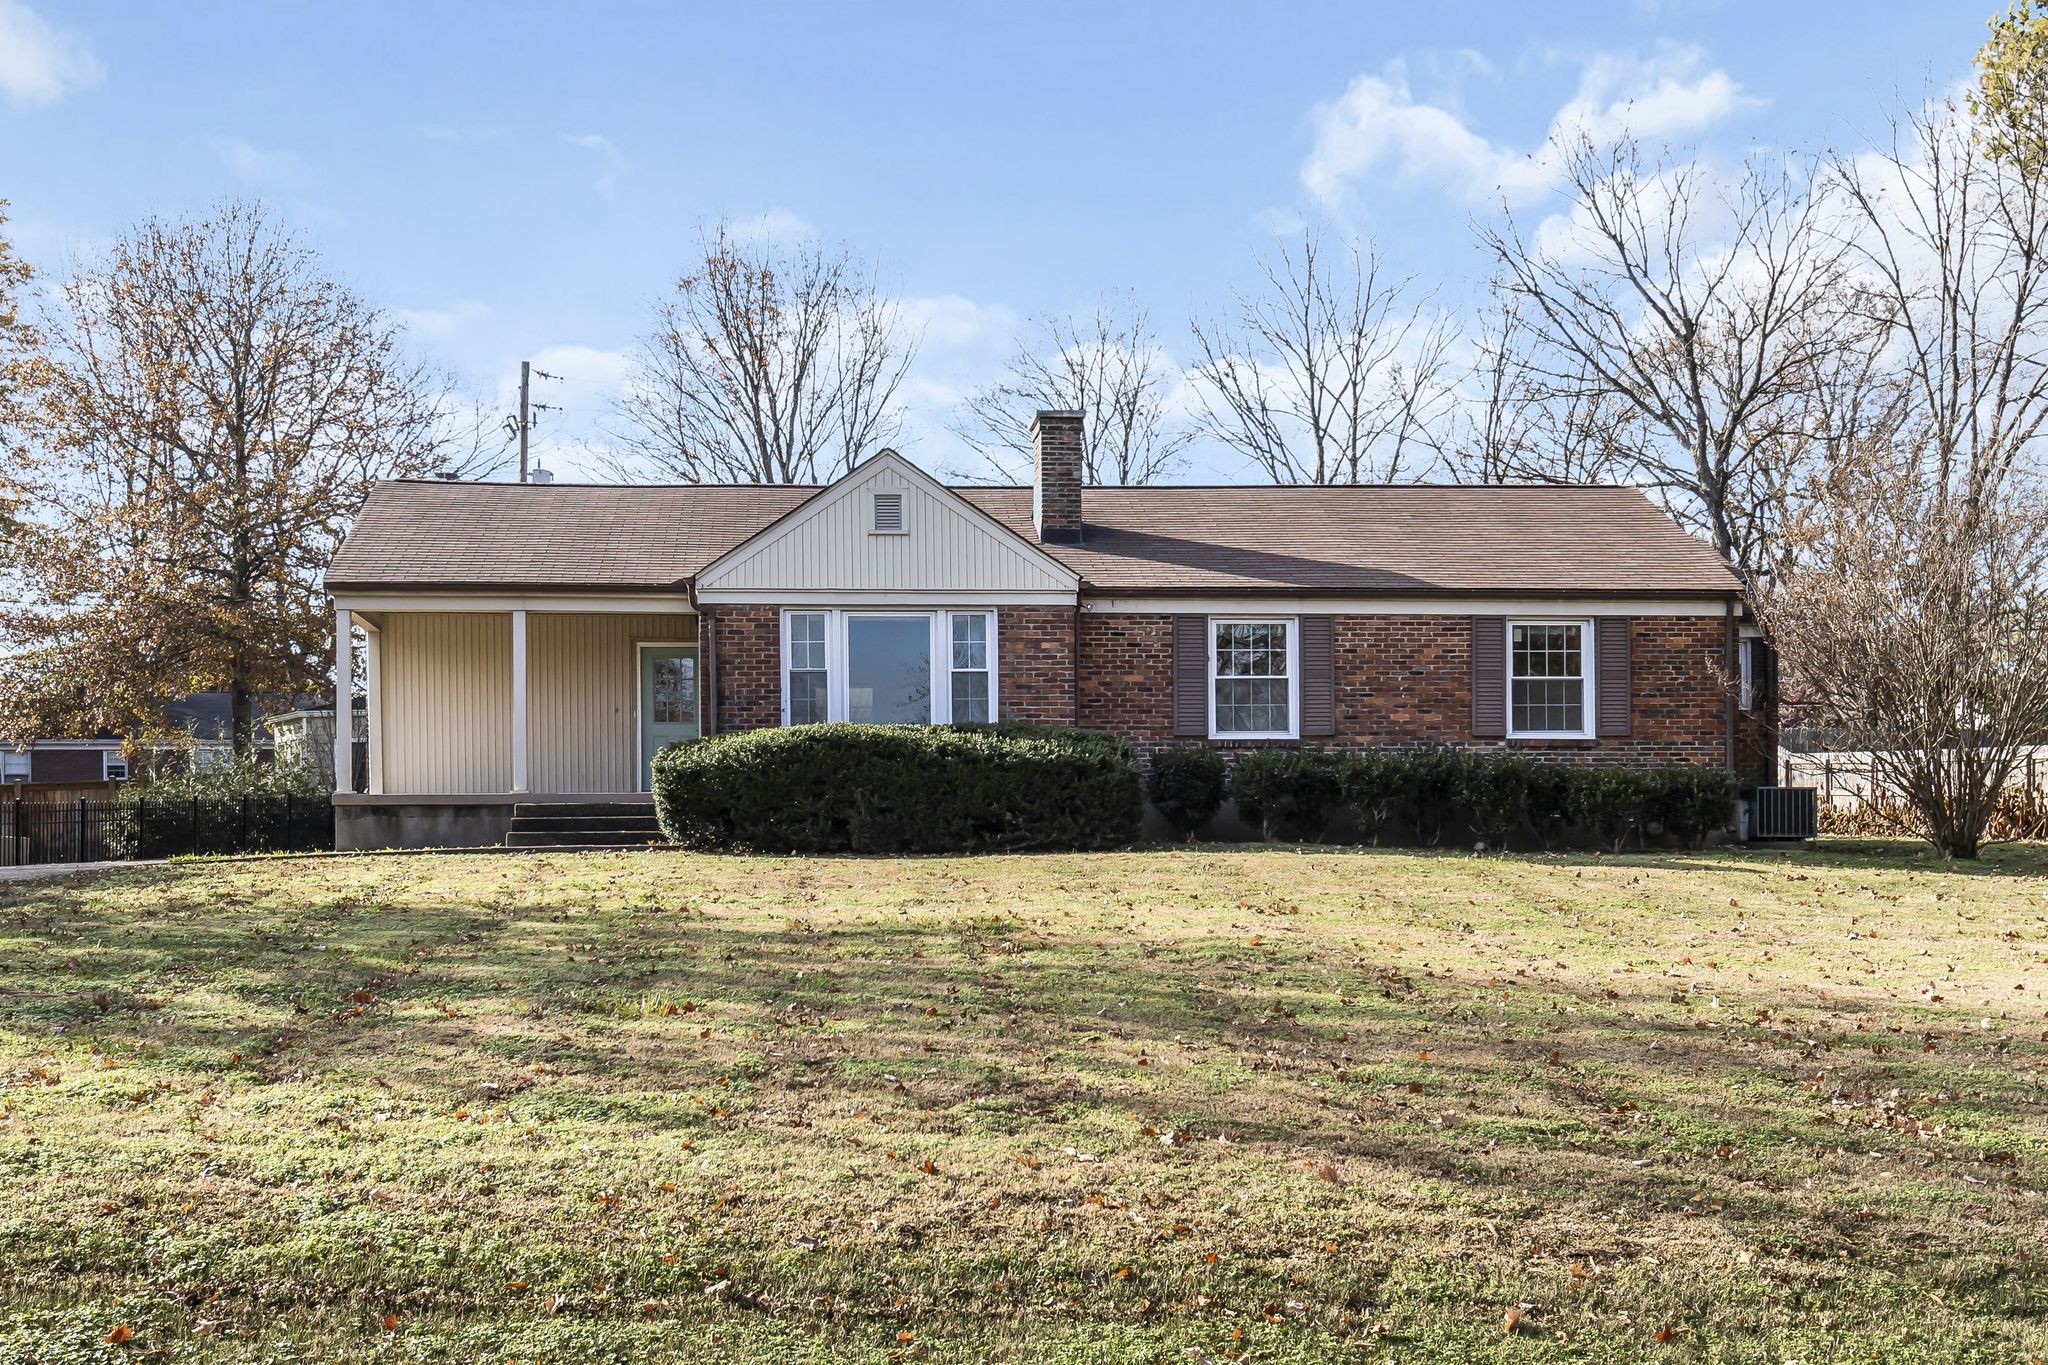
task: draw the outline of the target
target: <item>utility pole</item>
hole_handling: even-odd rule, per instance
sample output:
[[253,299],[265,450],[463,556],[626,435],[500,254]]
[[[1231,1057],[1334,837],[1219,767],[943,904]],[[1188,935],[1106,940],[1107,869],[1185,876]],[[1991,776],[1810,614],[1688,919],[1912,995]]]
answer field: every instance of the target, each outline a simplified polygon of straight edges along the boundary
[[530,361],[521,361],[517,415],[505,419],[502,429],[508,433],[508,439],[516,439],[519,451],[518,470],[518,482],[531,483],[530,436],[532,419],[535,412],[560,411],[557,407],[544,403],[536,404],[531,402],[531,382],[534,377],[550,380],[559,380],[561,376],[534,369]]
[[529,480],[530,378],[531,365],[529,361],[521,361],[521,372],[518,426],[519,458],[519,482],[523,484]]

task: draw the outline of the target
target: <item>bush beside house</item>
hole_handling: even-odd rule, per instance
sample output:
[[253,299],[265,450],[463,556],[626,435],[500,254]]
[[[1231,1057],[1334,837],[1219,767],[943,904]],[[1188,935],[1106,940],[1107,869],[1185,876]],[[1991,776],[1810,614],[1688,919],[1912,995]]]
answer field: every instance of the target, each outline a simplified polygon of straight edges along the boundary
[[[1245,752],[1227,767],[1210,749],[1181,748],[1156,751],[1148,788],[1163,816],[1185,833],[1198,829],[1220,809],[1223,790],[1236,801],[1240,816],[1267,838],[1321,839],[1338,811],[1349,811],[1359,838],[1375,844],[1397,830],[1425,846],[1468,839],[1497,850],[1525,832],[1547,849],[1572,831],[1618,852],[1631,841],[1662,834],[1693,848],[1732,824],[1739,785],[1733,774],[1715,767],[1682,766],[1642,769],[1538,762],[1522,754],[1479,752],[1447,748],[1335,752],[1312,749],[1258,749]],[[1207,774],[1214,759],[1215,804],[1207,804]],[[1202,791],[1201,803],[1181,795],[1190,789]]]
[[803,852],[920,853],[1116,847],[1136,842],[1144,806],[1138,757],[1129,742],[1097,732],[1023,725],[913,727],[838,723],[734,732],[670,747],[654,759],[653,786],[657,815],[666,838],[685,846]]

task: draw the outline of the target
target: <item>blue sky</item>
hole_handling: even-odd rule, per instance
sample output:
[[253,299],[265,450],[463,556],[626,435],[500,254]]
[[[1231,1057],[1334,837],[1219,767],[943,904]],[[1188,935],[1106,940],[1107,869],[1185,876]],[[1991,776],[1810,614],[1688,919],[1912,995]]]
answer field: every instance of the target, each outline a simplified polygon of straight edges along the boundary
[[[1537,151],[1557,119],[1628,120],[1652,139],[1728,159],[1758,148],[1857,146],[1880,131],[1886,108],[1964,78],[1993,4],[1940,0],[1550,3],[860,5],[94,3],[0,0],[0,183],[20,251],[51,275],[144,214],[187,212],[234,193],[267,199],[364,296],[406,318],[420,347],[492,404],[505,401],[523,355],[568,376],[545,396],[566,409],[539,438],[544,461],[574,477],[652,299],[688,261],[698,225],[723,215],[781,235],[812,234],[864,254],[924,329],[905,450],[934,468],[958,458],[943,417],[958,394],[993,375],[1023,319],[1129,288],[1149,305],[1170,354],[1186,360],[1185,322],[1250,282],[1258,255],[1303,221],[1375,237],[1391,260],[1462,312],[1484,272],[1468,227],[1507,194],[1533,220],[1556,207]],[[1227,479],[1242,472],[1206,458],[1192,472]]]

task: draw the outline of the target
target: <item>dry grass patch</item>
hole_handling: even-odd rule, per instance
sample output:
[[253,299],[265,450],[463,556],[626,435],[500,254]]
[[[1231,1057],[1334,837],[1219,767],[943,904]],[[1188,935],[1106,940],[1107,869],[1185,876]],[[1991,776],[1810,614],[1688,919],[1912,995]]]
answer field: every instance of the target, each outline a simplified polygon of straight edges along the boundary
[[176,1358],[992,1360],[2022,1360],[2048,1353],[2041,1266],[2048,908],[2042,849],[2018,845],[1964,871],[1926,863],[1901,844],[1824,851],[1546,859],[1258,848],[961,860],[811,860],[620,853],[194,864],[0,888],[0,1357],[56,1361],[166,1352]]

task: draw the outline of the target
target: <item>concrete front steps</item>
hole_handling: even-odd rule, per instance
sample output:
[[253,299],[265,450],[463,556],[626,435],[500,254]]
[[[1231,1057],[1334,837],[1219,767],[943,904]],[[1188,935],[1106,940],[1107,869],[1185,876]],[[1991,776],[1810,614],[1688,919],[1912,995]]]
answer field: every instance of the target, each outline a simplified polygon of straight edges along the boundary
[[590,802],[582,803],[516,803],[505,842],[507,847],[583,847],[600,846],[637,847],[664,841],[651,802]]

